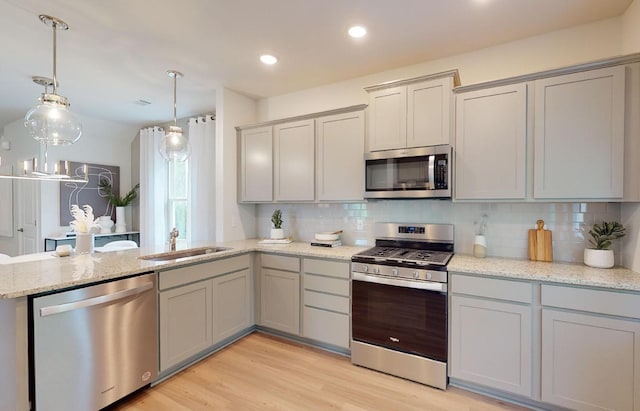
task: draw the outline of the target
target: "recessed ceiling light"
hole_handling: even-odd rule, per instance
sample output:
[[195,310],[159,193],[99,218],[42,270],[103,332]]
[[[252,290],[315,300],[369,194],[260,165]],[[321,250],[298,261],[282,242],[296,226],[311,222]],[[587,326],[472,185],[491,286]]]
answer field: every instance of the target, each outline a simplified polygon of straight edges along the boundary
[[276,64],[278,60],[275,56],[266,54],[260,56],[260,61],[265,64],[270,65]]
[[353,26],[348,29],[348,33],[351,37],[355,38],[359,38],[364,37],[367,33],[367,31],[365,27],[361,26]]

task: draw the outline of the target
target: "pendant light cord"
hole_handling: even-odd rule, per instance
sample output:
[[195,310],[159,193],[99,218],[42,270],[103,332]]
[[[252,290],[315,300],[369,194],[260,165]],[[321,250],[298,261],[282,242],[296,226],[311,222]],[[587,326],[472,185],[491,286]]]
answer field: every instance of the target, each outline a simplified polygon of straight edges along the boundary
[[57,23],[56,21],[52,21],[51,26],[52,26],[53,34],[53,94],[57,94],[57,75],[56,71],[57,61],[56,55],[57,55],[56,51],[57,45]]
[[177,104],[176,83],[177,85],[177,75],[172,76],[174,77],[174,105],[173,109],[174,119],[174,126],[177,126],[176,110]]

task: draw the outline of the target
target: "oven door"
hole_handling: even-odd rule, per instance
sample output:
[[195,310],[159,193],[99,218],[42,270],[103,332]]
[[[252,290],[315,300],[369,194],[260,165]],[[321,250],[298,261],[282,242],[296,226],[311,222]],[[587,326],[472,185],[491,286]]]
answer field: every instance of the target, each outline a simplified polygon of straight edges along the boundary
[[[446,284],[443,291],[436,291],[411,287],[412,282],[371,276],[360,273],[353,273],[352,282],[352,340],[363,342],[444,362],[447,362],[447,301]],[[435,287],[442,287],[442,284],[434,283]],[[387,284],[379,284],[381,279]]]

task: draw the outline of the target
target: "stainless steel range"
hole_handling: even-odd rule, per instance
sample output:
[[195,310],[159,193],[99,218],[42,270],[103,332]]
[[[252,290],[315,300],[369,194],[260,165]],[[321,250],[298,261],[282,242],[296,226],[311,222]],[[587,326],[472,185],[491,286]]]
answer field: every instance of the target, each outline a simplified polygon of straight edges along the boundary
[[453,255],[454,243],[454,225],[431,224],[376,223],[375,228],[376,246],[352,256],[352,331],[351,354],[352,363],[443,389],[447,386],[447,264]]

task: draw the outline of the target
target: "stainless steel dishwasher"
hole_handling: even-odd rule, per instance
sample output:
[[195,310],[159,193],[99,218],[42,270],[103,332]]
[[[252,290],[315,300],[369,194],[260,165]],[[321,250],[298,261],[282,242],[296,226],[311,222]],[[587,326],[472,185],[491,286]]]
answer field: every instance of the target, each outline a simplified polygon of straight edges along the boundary
[[31,398],[37,411],[56,410],[98,410],[116,401],[153,381],[158,376],[158,342],[156,274],[148,274],[77,289],[35,297],[31,300],[33,332],[31,338],[32,352]]

